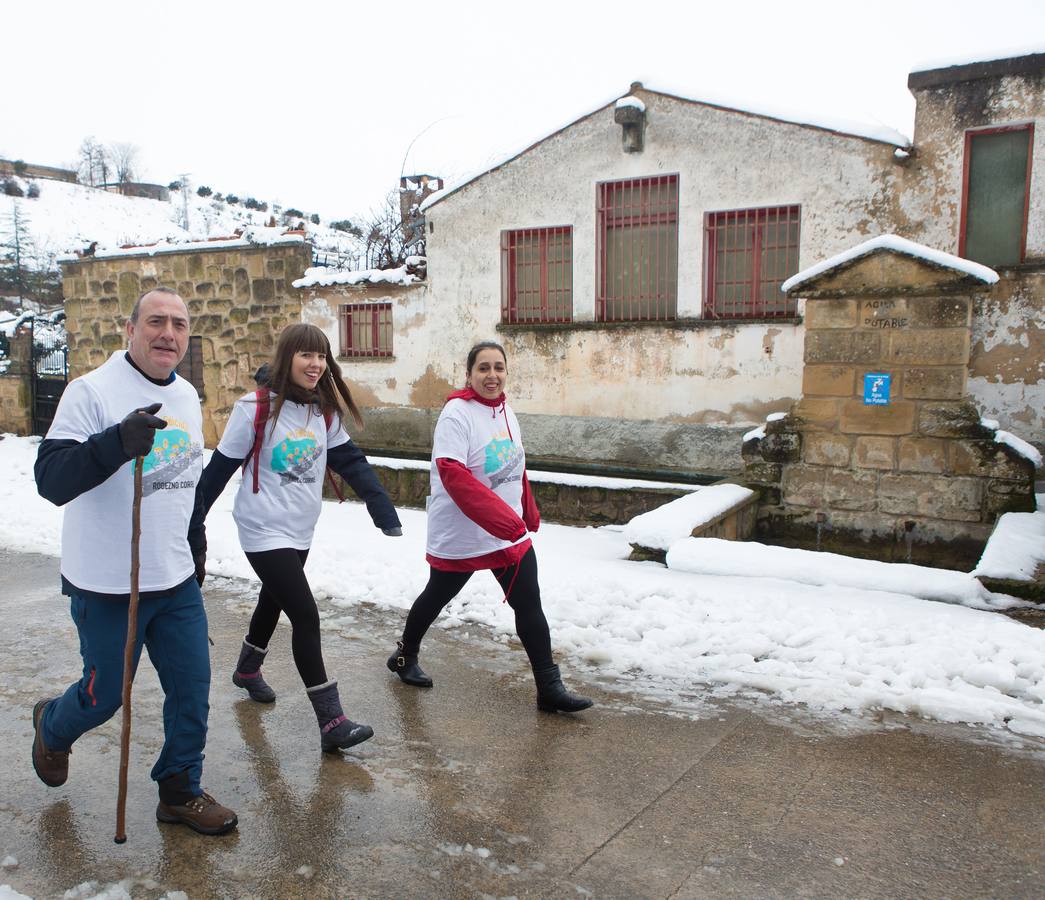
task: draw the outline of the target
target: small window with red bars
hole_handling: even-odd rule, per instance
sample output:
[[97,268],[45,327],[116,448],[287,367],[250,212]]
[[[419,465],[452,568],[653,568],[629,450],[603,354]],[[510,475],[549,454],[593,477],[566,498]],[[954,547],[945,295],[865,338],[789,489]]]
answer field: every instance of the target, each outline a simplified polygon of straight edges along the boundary
[[560,226],[501,231],[501,305],[502,321],[506,323],[547,323],[568,322],[572,321],[572,226]]
[[340,345],[340,357],[392,357],[393,350],[392,303],[358,303],[339,305]]
[[677,318],[678,251],[678,174],[673,174],[597,184],[597,317],[599,321],[667,320]]
[[705,221],[705,318],[743,318],[788,317],[796,315],[796,300],[788,298],[780,289],[782,282],[798,272],[799,252],[800,207],[796,205],[706,213]]

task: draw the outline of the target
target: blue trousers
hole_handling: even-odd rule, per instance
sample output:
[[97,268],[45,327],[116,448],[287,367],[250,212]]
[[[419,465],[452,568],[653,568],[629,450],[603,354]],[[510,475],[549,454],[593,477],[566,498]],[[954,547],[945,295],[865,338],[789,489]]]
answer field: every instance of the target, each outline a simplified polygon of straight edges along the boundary
[[[190,578],[170,595],[143,599],[139,602],[134,665],[136,671],[143,644],[157,672],[164,692],[163,718],[165,742],[150,775],[157,782],[183,771],[188,773],[190,793],[199,795],[209,710],[210,665],[206,616],[202,595],[194,578]],[[70,598],[71,615],[78,630],[84,675],[59,698],[47,706],[40,725],[45,745],[54,750],[66,751],[83,734],[109,720],[122,705],[123,662],[127,631],[128,601],[89,593],[73,593]]]

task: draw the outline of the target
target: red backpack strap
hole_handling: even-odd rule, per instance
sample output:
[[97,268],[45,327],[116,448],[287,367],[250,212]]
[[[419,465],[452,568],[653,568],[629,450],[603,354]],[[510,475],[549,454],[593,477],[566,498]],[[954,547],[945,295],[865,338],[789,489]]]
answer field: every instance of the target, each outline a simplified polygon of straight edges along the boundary
[[253,459],[253,493],[259,493],[259,468],[260,456],[263,440],[264,427],[269,415],[270,393],[266,387],[255,391],[254,443],[244,463],[244,471],[249,462]]
[[[338,499],[339,503],[343,503],[345,498],[337,483],[334,473],[328,466],[326,470],[326,475],[331,487]],[[323,413],[327,433],[329,433],[333,417],[331,410]]]

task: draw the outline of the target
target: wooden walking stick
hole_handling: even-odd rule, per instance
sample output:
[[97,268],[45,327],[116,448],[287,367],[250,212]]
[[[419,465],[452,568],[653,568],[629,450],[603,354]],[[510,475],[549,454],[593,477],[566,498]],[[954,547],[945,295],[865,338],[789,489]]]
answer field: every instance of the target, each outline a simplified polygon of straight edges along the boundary
[[132,513],[130,589],[122,687],[122,719],[118,789],[116,834],[114,840],[118,844],[126,843],[125,821],[131,718],[131,693],[133,678],[133,662],[136,640],[139,593],[139,550],[141,527],[142,480],[144,457],[139,455],[134,462],[134,488]]

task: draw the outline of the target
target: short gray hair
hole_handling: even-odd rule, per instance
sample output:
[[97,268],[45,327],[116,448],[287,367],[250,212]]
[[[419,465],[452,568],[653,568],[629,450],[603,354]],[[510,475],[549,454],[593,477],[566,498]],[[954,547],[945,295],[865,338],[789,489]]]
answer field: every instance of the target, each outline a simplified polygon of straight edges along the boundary
[[139,315],[141,302],[148,294],[155,293],[168,294],[181,298],[177,291],[172,288],[164,286],[158,286],[146,290],[138,297],[133,306],[130,315],[130,322],[136,325]]

